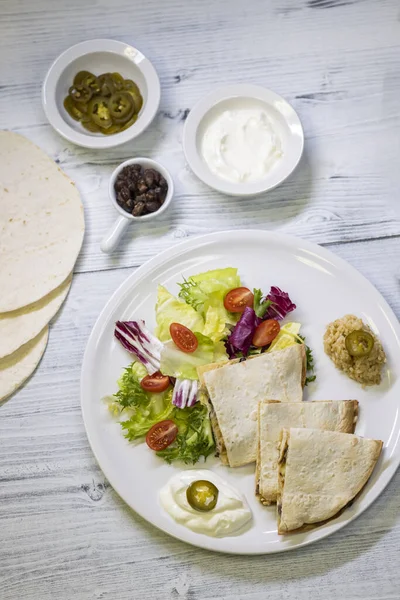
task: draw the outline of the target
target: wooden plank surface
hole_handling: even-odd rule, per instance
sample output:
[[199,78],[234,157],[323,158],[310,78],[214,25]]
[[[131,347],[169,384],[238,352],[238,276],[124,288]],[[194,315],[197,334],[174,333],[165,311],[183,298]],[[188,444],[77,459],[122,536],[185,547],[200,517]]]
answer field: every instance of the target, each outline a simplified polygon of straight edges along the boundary
[[[24,387],[0,408],[0,600],[138,599],[238,600],[337,600],[398,600],[400,585],[400,477],[398,473],[379,500],[350,526],[313,546],[281,555],[248,558],[216,555],[190,547],[159,532],[129,510],[110,487],[95,462],[86,438],[79,407],[79,376],[83,352],[93,324],[111,293],[132,270],[150,257],[189,236],[228,229],[252,227],[291,233],[324,244],[356,267],[373,282],[400,318],[400,166],[400,8],[397,0],[289,0],[212,2],[139,0],[57,0],[0,0],[0,127],[19,131],[43,147],[78,184],[85,206],[87,233],[69,298],[52,326],[48,348],[39,369]],[[221,196],[202,185],[186,167],[180,143],[185,116],[198,99],[217,85],[241,81],[257,82],[284,95],[298,111],[306,133],[306,153],[293,178],[266,196],[246,201]],[[131,42],[152,58],[162,83],[162,104],[153,126],[139,140],[113,151],[96,152],[75,147],[61,139],[47,124],[40,103],[40,87],[49,64],[62,51],[74,43],[99,36]],[[172,208],[155,224],[130,229],[119,251],[111,258],[99,253],[99,242],[115,216],[107,198],[107,181],[114,167],[125,158],[142,155],[156,157],[172,171],[177,189]]]

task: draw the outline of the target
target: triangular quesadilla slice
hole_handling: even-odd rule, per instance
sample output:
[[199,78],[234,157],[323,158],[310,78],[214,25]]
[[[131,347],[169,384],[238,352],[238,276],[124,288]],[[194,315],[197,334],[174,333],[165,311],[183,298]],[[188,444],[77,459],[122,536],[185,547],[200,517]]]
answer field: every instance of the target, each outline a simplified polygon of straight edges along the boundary
[[363,438],[350,434],[306,428],[282,429],[278,467],[279,471],[279,488],[277,502],[278,533],[283,534],[306,530],[314,526],[322,524],[339,515],[344,508],[349,505],[361,491],[370,477],[379,458],[383,443],[378,440]]
[[303,395],[302,387],[305,361],[304,344],[296,344],[282,350],[261,354],[251,359],[241,362],[229,363],[201,373],[201,378],[204,382],[211,406],[211,422],[221,460],[234,467],[248,464],[255,461],[257,456],[257,414],[259,401],[269,398],[275,398],[283,402],[301,402]]
[[354,400],[334,401],[318,401],[297,403],[286,403],[267,400],[260,402],[258,408],[258,449],[256,475],[256,493],[263,504],[268,505],[276,502],[278,491],[278,473],[277,468],[279,456],[279,441],[282,428],[298,427],[311,428],[349,433],[354,433],[358,415],[358,401]]

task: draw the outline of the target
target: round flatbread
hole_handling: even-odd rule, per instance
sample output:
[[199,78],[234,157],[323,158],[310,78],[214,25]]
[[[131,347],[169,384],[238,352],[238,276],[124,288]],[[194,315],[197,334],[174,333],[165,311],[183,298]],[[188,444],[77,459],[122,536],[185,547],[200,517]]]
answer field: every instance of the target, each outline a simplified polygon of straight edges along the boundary
[[0,401],[2,401],[20,387],[33,372],[37,366],[46,348],[48,337],[48,327],[46,326],[37,336],[12,354],[0,360]]
[[84,219],[83,208],[79,194],[73,183],[44,152],[24,137],[12,132],[0,131],[0,313],[16,310],[37,301],[62,284],[72,270],[82,244],[84,233]]
[[70,289],[72,278],[72,274],[70,274],[65,282],[42,299],[26,307],[7,313],[0,313],[0,359],[13,353],[20,347],[38,335],[54,316],[58,311],[65,299]]

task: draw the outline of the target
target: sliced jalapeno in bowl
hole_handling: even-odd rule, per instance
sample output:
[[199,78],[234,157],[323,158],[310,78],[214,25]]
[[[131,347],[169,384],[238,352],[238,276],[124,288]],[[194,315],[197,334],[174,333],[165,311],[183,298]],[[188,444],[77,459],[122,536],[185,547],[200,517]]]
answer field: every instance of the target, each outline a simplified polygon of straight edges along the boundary
[[136,122],[144,101],[136,83],[130,79],[126,80],[119,72],[105,73],[98,76],[88,71],[82,70],[77,73],[74,78],[68,94],[64,101],[64,108],[73,119],[80,122],[85,129],[93,133],[102,133],[106,135],[112,135],[125,130]]

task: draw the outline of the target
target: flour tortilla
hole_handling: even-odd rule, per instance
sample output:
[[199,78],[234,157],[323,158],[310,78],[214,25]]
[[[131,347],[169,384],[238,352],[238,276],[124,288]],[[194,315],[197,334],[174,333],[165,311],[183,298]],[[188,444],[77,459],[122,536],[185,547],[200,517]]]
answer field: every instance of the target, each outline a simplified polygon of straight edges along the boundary
[[4,313],[0,313],[0,359],[15,352],[17,349],[38,335],[40,331],[44,328],[59,310],[69,291],[72,279],[72,274],[70,274],[65,282],[42,299],[35,303],[12,312]]
[[278,469],[280,433],[283,428],[299,427],[312,428],[349,433],[354,433],[358,415],[358,401],[354,400],[332,401],[319,401],[296,403],[286,403],[266,400],[259,403],[258,412],[258,449],[256,473],[256,493],[263,504],[268,505],[276,502],[278,491]]
[[271,398],[287,402],[301,402],[303,395],[302,387],[305,353],[303,344],[296,344],[282,350],[265,353],[246,361],[233,364],[227,364],[202,373],[203,378],[212,407],[211,422],[221,460],[233,468],[256,461],[257,453],[257,421],[258,401]]
[[84,233],[84,217],[82,205],[78,191],[73,183],[42,150],[20,135],[6,131],[0,131],[0,313],[16,310],[37,301],[62,284],[72,270],[81,247]]
[[378,460],[383,445],[381,441],[358,437],[352,434],[303,428],[292,428],[282,430],[279,464],[279,489],[277,506],[278,524],[278,534],[284,534],[294,531],[303,531],[336,517],[361,491],[369,479]]
[[37,366],[46,348],[48,337],[48,327],[46,326],[37,336],[12,354],[0,360],[0,401],[4,400],[23,384],[27,378],[31,375]]

